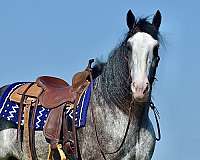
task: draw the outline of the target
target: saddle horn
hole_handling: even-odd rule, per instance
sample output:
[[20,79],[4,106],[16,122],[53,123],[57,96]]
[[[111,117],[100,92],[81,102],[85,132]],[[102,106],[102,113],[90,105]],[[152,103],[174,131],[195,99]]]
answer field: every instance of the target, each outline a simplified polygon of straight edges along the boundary
[[94,59],[90,59],[88,63],[87,69],[91,69],[92,64],[94,61]]

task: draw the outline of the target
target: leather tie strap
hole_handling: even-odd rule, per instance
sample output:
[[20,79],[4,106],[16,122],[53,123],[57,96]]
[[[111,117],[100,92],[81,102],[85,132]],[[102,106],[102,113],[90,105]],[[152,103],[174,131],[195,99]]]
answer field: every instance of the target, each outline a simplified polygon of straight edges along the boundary
[[30,131],[29,135],[30,133],[30,146],[33,159],[33,160],[37,160],[38,159],[37,156],[35,146],[35,128],[34,130],[35,126],[35,118],[37,107],[39,103],[39,99],[37,97],[36,102],[35,102],[30,106],[34,108],[31,109],[31,120]]
[[66,118],[67,118],[66,115],[66,109],[64,109],[63,116],[63,129],[62,127],[63,133],[63,145],[62,143],[63,147],[64,147],[67,142],[68,138],[69,140],[68,129],[68,122]]
[[27,102],[26,106],[25,104],[24,113],[24,132],[23,136],[24,138],[24,142],[26,153],[28,153],[28,156],[29,160],[30,160],[34,159],[32,157],[30,141],[29,132],[29,119],[31,107],[31,104],[32,106],[31,102]]
[[74,144],[74,149],[75,157],[78,159],[77,144],[77,140],[76,125],[76,110],[78,102],[78,99],[76,99],[74,105],[73,112],[72,127],[72,132]]
[[[25,104],[23,104],[26,97],[25,95],[28,90],[34,83],[30,83],[26,89],[24,91],[22,95],[22,97],[20,101],[19,109],[18,114],[18,120],[17,135],[17,140],[19,140],[19,133],[21,136],[21,121],[24,105]],[[21,150],[22,148],[22,140],[20,140],[21,142]]]

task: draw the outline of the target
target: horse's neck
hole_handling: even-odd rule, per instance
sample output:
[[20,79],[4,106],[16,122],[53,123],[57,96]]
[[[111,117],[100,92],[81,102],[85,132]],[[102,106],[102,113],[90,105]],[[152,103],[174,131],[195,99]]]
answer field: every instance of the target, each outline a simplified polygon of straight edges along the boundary
[[[110,100],[109,104],[104,98],[105,96],[101,89],[100,84],[96,83],[95,86],[93,94],[93,104],[96,120],[98,131],[98,135],[101,142],[100,142],[103,148],[108,151],[114,151],[118,148],[122,141],[124,137],[129,118],[129,115],[121,109],[114,103],[113,104]],[[133,106],[133,111],[131,114],[131,118],[132,118],[126,139],[126,141],[124,145],[123,146],[124,149],[120,150],[118,154],[122,156],[123,158],[123,155],[128,153],[129,152],[135,147],[139,137],[140,128],[144,126],[146,124],[146,120],[148,117],[148,108],[142,105],[145,105],[143,104],[137,104],[137,106]],[[123,107],[129,108],[129,106],[120,106]],[[127,150],[124,153],[123,150]]]
[[[102,74],[96,79],[95,84],[93,95],[93,104],[96,115],[98,129],[99,129],[98,133],[100,133],[100,139],[103,139],[102,143],[107,142],[107,147],[111,149],[108,150],[115,150],[116,148],[121,142],[124,136],[126,128],[129,118],[129,109],[131,104],[132,98],[130,86],[129,72],[128,67],[128,63],[126,58],[127,54],[122,51],[124,50],[119,49],[109,59],[106,65]],[[148,109],[145,105],[140,103],[133,106],[133,110],[131,114],[131,118],[132,118],[129,130],[127,137],[127,141],[129,141],[132,145],[133,148],[136,143],[140,129],[146,123],[145,121],[148,117]]]

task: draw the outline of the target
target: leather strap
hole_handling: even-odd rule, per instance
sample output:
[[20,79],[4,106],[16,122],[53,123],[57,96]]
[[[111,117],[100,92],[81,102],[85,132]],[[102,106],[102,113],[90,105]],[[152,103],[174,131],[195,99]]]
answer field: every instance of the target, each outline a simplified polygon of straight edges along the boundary
[[35,160],[39,159],[37,157],[35,146],[35,128],[34,130],[35,124],[35,118],[37,107],[39,103],[39,102],[38,98],[37,98],[35,103],[33,104],[32,105],[33,108],[31,108],[31,114],[32,112],[31,117],[30,134],[29,132],[30,136],[30,146],[33,159]]
[[28,159],[31,160],[32,160],[32,157],[30,145],[29,129],[29,116],[31,105],[31,103],[27,103],[25,106],[24,111],[24,133],[23,135],[24,139],[24,143],[25,147],[24,147],[26,151],[27,154],[28,152]]
[[[17,140],[19,140],[19,133],[21,136],[21,121],[24,105],[23,104],[26,97],[25,95],[28,90],[34,83],[33,82],[29,84],[29,85],[24,91],[22,95],[22,97],[20,101],[19,109],[18,114],[18,120],[17,135]],[[22,140],[20,140],[21,142],[21,150],[22,148]]]
[[157,130],[158,138],[156,136],[156,140],[159,141],[160,141],[161,137],[161,133],[160,129],[159,120],[157,119],[160,119],[159,112],[155,106],[153,102],[150,102],[150,108],[153,110],[155,119],[156,121],[157,126]]
[[74,151],[75,155],[74,155],[77,160],[78,158],[77,146],[77,142],[76,127],[76,109],[78,101],[78,99],[76,99],[75,102],[73,110],[73,114],[72,127],[72,132],[74,144]]
[[69,138],[68,131],[68,123],[66,119],[67,118],[66,115],[66,111],[64,111],[63,116],[63,148],[65,146],[65,142],[66,144]]

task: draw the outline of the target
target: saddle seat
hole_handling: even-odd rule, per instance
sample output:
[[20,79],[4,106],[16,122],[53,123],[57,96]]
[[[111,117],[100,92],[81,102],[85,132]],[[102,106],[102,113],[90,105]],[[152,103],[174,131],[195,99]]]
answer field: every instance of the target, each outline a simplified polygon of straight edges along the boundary
[[[39,105],[41,105],[46,108],[51,109],[55,108],[63,104],[64,103],[73,104],[76,98],[77,98],[76,94],[73,89],[68,83],[63,80],[59,78],[47,76],[42,76],[38,78],[37,78],[36,82],[34,82],[26,83],[15,90],[13,92],[10,96],[9,99],[14,102],[20,103],[22,98],[23,93],[26,97],[27,97],[25,101],[23,101],[24,104],[32,102],[33,104],[37,99],[38,97],[39,101]],[[29,90],[26,89],[30,86]]]
[[74,103],[75,99],[76,101],[77,96],[76,92],[74,92],[73,88],[65,81],[59,78],[48,76],[42,76],[38,78],[37,78],[36,82],[37,86],[42,88],[43,90],[43,91],[39,97],[39,101],[43,107],[50,109],[55,108],[65,103]]

